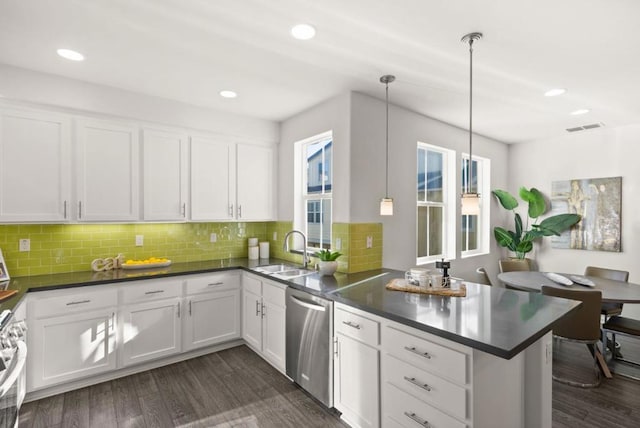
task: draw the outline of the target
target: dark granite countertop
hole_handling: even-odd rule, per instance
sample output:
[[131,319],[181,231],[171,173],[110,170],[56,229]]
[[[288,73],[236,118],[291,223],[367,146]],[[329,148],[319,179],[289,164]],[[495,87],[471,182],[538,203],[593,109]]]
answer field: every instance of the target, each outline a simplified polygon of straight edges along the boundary
[[149,279],[236,269],[242,269],[301,290],[343,303],[503,358],[512,358],[550,330],[553,323],[578,306],[577,302],[530,293],[471,283],[467,283],[467,296],[463,298],[421,295],[388,290],[384,287],[392,278],[403,278],[404,272],[387,269],[381,269],[351,274],[337,273],[333,276],[321,276],[316,273],[286,280],[253,271],[256,267],[280,263],[293,265],[293,263],[277,259],[251,261],[245,258],[239,258],[174,264],[166,268],[133,270],[115,270],[104,272],[80,272],[12,278],[5,288],[18,290],[18,294],[0,304],[0,310],[13,309],[27,292],[33,292]]

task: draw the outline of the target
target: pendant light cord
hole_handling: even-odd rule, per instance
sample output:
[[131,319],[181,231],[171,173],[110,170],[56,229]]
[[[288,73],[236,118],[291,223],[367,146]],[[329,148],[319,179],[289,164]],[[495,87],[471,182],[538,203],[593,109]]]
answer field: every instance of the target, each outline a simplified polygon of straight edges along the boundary
[[470,87],[469,94],[469,158],[467,168],[467,193],[471,193],[472,187],[472,183],[471,185],[473,171],[472,154],[472,129],[473,121],[472,117],[473,107],[473,46],[474,38],[470,38],[469,41],[470,66],[469,83]]
[[386,179],[385,198],[388,198],[388,190],[389,172],[388,174],[389,168],[389,112],[388,89],[388,80],[385,85],[386,85],[385,94],[386,92]]

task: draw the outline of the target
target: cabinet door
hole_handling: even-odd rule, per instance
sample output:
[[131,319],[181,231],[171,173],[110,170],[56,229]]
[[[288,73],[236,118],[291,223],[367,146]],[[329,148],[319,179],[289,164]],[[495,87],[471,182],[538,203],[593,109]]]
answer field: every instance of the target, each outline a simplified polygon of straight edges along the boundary
[[199,137],[192,137],[190,148],[190,173],[191,177],[190,210],[191,219],[196,221],[211,220],[226,220],[233,219],[235,214],[235,183],[232,179],[235,173],[233,144]]
[[188,163],[187,154],[188,144],[186,135],[178,133],[156,130],[144,129],[143,134],[143,196],[144,200],[143,215],[144,220],[186,220],[187,182],[188,178],[187,169]]
[[64,116],[47,113],[11,110],[1,110],[0,115],[0,221],[5,222],[19,221],[24,222],[63,222],[67,220],[70,208],[70,143],[69,120]]
[[243,220],[273,220],[273,210],[273,193],[274,156],[273,149],[269,147],[253,146],[238,144],[237,149],[237,218]]
[[126,221],[139,220],[139,150],[138,131],[136,127],[111,122],[92,120],[77,120],[77,205],[76,209],[78,221]]
[[337,334],[337,356],[334,367],[334,407],[343,413],[342,417],[350,424],[354,426],[374,428],[379,426],[379,353],[376,349],[341,334]]
[[208,293],[187,298],[187,308],[188,315],[185,319],[184,341],[185,351],[219,343],[240,337],[240,289],[220,292]]
[[32,390],[109,371],[116,368],[115,347],[116,338],[115,329],[115,308],[38,320],[33,322],[29,331],[29,353],[27,373],[28,379],[28,390]]
[[180,327],[181,307],[181,299],[168,299],[127,306],[122,311],[122,324],[123,364],[126,366],[166,356],[180,352],[181,348],[181,331]]
[[277,368],[284,372],[286,368],[286,331],[285,324],[286,320],[285,307],[277,305],[263,299],[262,313],[263,331],[263,336],[262,350],[264,357],[268,360]]
[[259,351],[262,349],[262,330],[261,307],[262,301],[260,296],[251,292],[244,288],[243,291],[243,299],[242,316],[243,320],[242,331],[242,336],[245,341]]

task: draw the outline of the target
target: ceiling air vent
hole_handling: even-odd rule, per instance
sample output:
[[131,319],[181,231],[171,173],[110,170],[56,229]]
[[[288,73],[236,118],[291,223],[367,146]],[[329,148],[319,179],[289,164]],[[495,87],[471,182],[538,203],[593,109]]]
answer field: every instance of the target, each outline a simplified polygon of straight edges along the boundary
[[581,131],[593,129],[604,127],[604,123],[600,122],[598,123],[589,124],[577,127],[569,128],[566,129],[566,131],[571,133]]

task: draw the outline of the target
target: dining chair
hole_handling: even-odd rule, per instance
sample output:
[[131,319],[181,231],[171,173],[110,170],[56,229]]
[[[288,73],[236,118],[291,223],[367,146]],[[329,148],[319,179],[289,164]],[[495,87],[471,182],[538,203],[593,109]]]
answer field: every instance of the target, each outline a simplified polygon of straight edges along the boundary
[[521,271],[531,271],[530,265],[528,260],[514,259],[500,259],[499,264],[500,272],[502,273],[506,272]]
[[[616,338],[616,334],[619,334],[640,339],[640,320],[630,318],[621,316],[612,316],[603,324],[602,328],[604,333],[603,336],[604,340],[607,340],[608,333],[612,333],[612,339],[611,343],[615,343]],[[626,359],[614,352],[611,359],[618,360],[638,366],[640,366],[640,361],[634,361]]]
[[[626,282],[628,282],[629,272],[627,271],[617,270],[591,266],[587,266],[584,275]],[[601,315],[604,315],[606,323],[608,318],[615,315],[619,315],[622,313],[623,305],[622,303],[618,303],[604,302],[601,307]]]
[[596,345],[601,340],[600,321],[600,308],[602,300],[602,293],[598,290],[578,290],[564,289],[548,286],[542,286],[541,291],[545,295],[581,301],[582,305],[578,309],[556,323],[553,327],[553,335],[556,339],[586,344],[594,360],[594,367],[596,378],[594,382],[585,383],[553,375],[553,379],[561,383],[584,388],[597,387],[601,382],[601,374],[598,365],[602,356],[599,349]]
[[479,267],[475,270],[478,275],[478,282],[482,284],[493,286],[493,284],[485,268],[483,267]]

